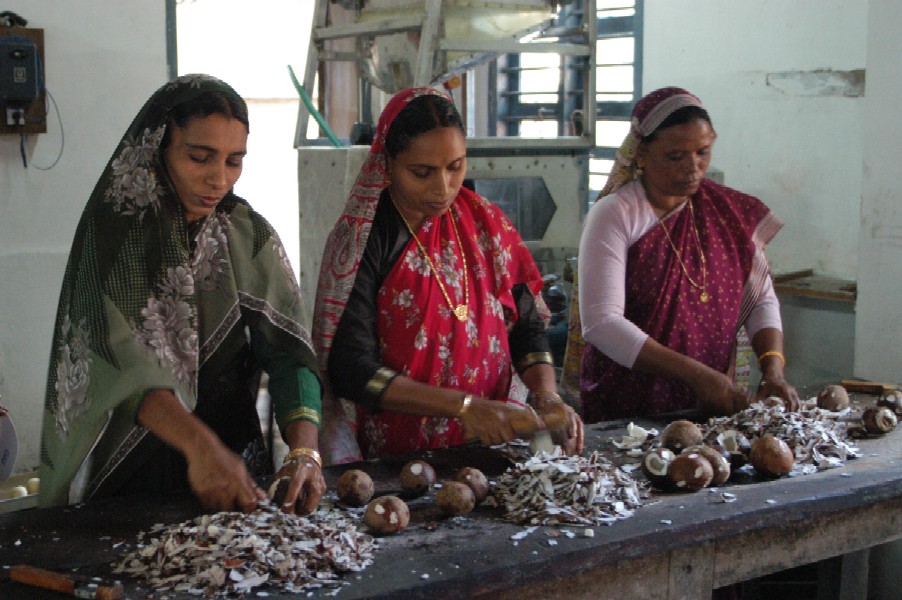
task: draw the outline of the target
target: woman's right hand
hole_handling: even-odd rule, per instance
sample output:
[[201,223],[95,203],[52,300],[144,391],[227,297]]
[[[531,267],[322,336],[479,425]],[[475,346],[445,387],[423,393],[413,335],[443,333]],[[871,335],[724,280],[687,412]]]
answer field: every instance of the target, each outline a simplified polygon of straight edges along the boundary
[[690,381],[690,386],[696,395],[699,408],[702,412],[708,415],[719,416],[731,415],[744,409],[748,406],[748,397],[741,389],[736,386],[732,379],[722,373],[703,365],[699,365],[699,372]]
[[485,445],[495,445],[505,443],[520,436],[514,428],[514,422],[527,421],[517,426],[535,429],[542,428],[542,423],[538,416],[531,410],[525,410],[501,401],[496,401],[478,397],[474,397],[470,405],[461,418],[468,437],[477,438]]
[[242,459],[216,439],[217,443],[211,444],[203,451],[188,456],[188,480],[193,492],[205,509],[212,511],[227,511],[238,510],[247,513],[255,509],[259,501],[266,498],[266,494],[251,478]]

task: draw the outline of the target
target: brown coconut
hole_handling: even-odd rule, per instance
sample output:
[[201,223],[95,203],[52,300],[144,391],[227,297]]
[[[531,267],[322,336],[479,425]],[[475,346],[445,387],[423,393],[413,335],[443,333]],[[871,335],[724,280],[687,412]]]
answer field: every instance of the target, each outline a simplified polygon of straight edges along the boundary
[[364,471],[357,469],[350,469],[342,474],[337,484],[337,494],[340,500],[346,505],[357,507],[365,505],[373,497],[374,491],[374,484],[370,476]]
[[373,499],[367,506],[364,516],[364,523],[373,531],[378,534],[393,534],[401,531],[408,525],[410,515],[408,506],[404,501],[395,496],[388,495]]
[[435,503],[441,512],[447,515],[454,516],[465,514],[473,510],[475,506],[476,502],[475,496],[472,490],[467,484],[455,481],[445,481],[436,494],[435,499]]
[[778,477],[788,474],[792,469],[794,462],[793,452],[784,441],[771,435],[764,435],[753,442],[749,456],[750,461],[757,472],[768,477]]
[[487,497],[489,489],[489,483],[487,478],[481,470],[471,467],[464,467],[456,472],[454,479],[458,482],[463,483],[469,486],[473,492],[477,504],[482,502]]
[[677,453],[690,446],[699,445],[703,443],[703,435],[697,425],[687,420],[676,420],[667,425],[661,433],[661,445]]
[[410,497],[416,497],[421,496],[429,492],[436,480],[435,472],[432,466],[424,460],[414,460],[407,463],[403,466],[399,476],[400,484],[403,495]]
[[692,452],[676,456],[670,464],[668,471],[669,478],[675,487],[682,490],[697,491],[709,485],[713,478],[714,472],[708,460],[698,453]]
[[842,385],[831,384],[824,387],[819,393],[817,397],[817,407],[832,412],[837,412],[849,407],[850,403],[848,392]]

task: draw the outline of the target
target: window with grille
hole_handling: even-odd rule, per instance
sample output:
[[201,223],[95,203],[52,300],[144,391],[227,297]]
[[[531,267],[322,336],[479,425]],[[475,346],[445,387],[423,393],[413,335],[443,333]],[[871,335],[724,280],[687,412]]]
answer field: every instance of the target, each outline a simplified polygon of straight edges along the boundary
[[[583,86],[581,64],[587,58],[543,53],[524,53],[503,56],[495,65],[498,87],[497,107],[494,115],[490,115],[490,124],[498,136],[549,138],[579,134],[580,121],[578,117],[583,105]],[[597,37],[596,46],[596,147],[590,152],[588,204],[592,202],[604,184],[613,164],[615,153],[628,131],[631,109],[641,94],[642,0],[596,0]],[[560,42],[571,41],[584,18],[585,1],[578,0],[562,7],[551,31],[559,33]]]

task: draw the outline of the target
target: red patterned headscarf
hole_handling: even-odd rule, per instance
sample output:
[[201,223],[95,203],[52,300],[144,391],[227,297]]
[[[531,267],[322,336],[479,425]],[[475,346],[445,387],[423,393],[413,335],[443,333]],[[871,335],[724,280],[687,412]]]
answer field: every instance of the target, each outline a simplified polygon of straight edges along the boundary
[[[386,155],[384,146],[387,133],[395,118],[413,99],[426,94],[432,94],[451,99],[443,92],[431,87],[418,87],[404,90],[393,96],[381,114],[373,142],[367,157],[351,190],[346,204],[326,243],[318,283],[312,332],[316,352],[321,369],[325,374],[333,338],[353,287],[360,262],[364,252],[381,192],[386,186],[388,178]],[[356,419],[354,406],[350,402],[340,401],[329,392],[326,383],[327,392],[323,400],[323,422],[320,446],[329,463],[347,462],[360,457],[353,430]]]

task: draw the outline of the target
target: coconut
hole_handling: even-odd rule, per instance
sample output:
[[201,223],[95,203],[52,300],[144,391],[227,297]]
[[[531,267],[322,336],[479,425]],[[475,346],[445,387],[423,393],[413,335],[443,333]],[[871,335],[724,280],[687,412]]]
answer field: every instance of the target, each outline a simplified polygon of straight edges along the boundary
[[894,412],[897,417],[902,416],[902,391],[898,390],[890,390],[885,392],[877,402],[877,406],[888,408]]
[[473,492],[476,503],[480,503],[488,496],[489,486],[488,480],[484,473],[478,469],[471,467],[464,467],[456,472],[454,479],[458,482],[463,483],[469,486]]
[[771,435],[766,435],[755,440],[750,451],[749,458],[756,471],[762,475],[769,477],[778,477],[788,474],[792,469],[794,462],[793,452],[784,441]]
[[358,507],[367,504],[374,494],[374,484],[370,476],[364,471],[357,469],[350,469],[342,474],[337,484],[337,495],[342,502],[350,506]]
[[868,407],[864,412],[862,416],[862,421],[867,431],[873,434],[883,434],[891,432],[896,428],[897,420],[895,413],[891,409],[881,406],[877,407]]
[[444,514],[454,516],[461,515],[470,512],[475,507],[476,501],[475,496],[472,490],[467,484],[455,481],[445,481],[436,494],[435,499],[435,504]]
[[670,464],[668,471],[668,475],[674,486],[681,490],[696,491],[705,487],[712,481],[714,474],[710,462],[700,454],[694,452],[677,455]]
[[661,445],[677,453],[690,446],[703,444],[703,435],[697,425],[687,420],[676,420],[667,425],[661,433]]
[[407,463],[403,466],[399,477],[401,489],[404,495],[410,497],[416,497],[421,496],[429,492],[436,480],[435,472],[432,466],[428,463],[422,460],[414,460]]
[[850,403],[848,392],[842,385],[831,384],[824,387],[817,396],[817,407],[832,412],[837,412],[849,407]]
[[692,446],[683,451],[684,454],[694,452],[698,453],[710,463],[713,471],[713,477],[710,483],[712,485],[720,485],[726,482],[730,478],[731,470],[729,459],[729,453],[710,446],[701,446]]
[[395,496],[388,495],[373,499],[367,506],[364,516],[364,523],[373,531],[378,534],[393,534],[401,531],[408,525],[410,515],[408,506],[404,501]]
[[644,474],[654,486],[663,489],[669,488],[671,483],[668,477],[668,470],[670,464],[676,456],[670,449],[663,447],[657,447],[648,451],[643,458],[641,467]]

